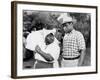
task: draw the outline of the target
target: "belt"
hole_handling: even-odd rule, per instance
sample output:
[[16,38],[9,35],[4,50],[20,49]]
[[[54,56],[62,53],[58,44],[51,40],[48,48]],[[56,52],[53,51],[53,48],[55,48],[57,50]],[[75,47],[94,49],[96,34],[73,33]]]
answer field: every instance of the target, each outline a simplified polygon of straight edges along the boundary
[[80,54],[79,56],[72,58],[67,58],[63,57],[64,60],[74,60],[80,58]]

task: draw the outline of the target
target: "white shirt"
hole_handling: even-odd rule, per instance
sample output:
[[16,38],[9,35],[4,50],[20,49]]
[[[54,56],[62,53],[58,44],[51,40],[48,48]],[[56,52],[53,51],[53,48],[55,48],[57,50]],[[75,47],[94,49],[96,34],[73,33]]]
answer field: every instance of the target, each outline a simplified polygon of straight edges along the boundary
[[44,48],[45,43],[44,42],[45,36],[50,33],[54,33],[53,34],[57,31],[55,29],[51,30],[50,30],[42,29],[44,30],[35,31],[31,32],[28,36],[26,40],[26,48],[33,51],[35,50],[36,45],[39,45],[40,48]]
[[[46,35],[50,33],[54,33],[53,34],[56,32],[54,28],[54,30],[48,30],[42,29],[44,30],[35,31],[34,33],[34,31],[28,35],[26,42],[26,48],[33,51],[35,50],[36,45],[40,45],[38,46],[42,49],[41,50],[47,53],[51,54],[51,55],[54,59],[53,63],[54,61],[54,67],[58,67],[58,60],[57,62],[60,52],[59,41],[55,38],[54,42],[48,45],[49,46],[45,45],[45,41],[44,40]],[[36,59],[47,62],[42,56],[37,53],[35,55],[35,59]]]
[[[54,42],[46,46],[45,45],[45,49],[43,51],[50,54],[54,59],[53,63],[53,67],[59,67],[58,62],[58,58],[60,54],[60,49],[58,40],[55,38]],[[47,62],[41,55],[37,54],[35,54],[35,58],[42,61]]]
[[28,35],[27,39],[26,40],[26,48],[33,51],[35,50],[36,45],[39,45],[41,49],[43,45],[44,46],[43,40],[44,42],[42,34],[42,30],[38,31],[34,31]]

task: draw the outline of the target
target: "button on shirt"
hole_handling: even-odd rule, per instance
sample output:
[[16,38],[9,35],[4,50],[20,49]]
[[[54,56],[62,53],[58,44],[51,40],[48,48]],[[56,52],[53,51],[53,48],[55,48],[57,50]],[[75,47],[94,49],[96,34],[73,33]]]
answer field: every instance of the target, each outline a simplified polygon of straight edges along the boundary
[[63,41],[63,51],[62,55],[66,58],[72,58],[76,57],[80,55],[79,50],[85,49],[85,41],[83,36],[81,32],[74,30],[73,30],[69,33],[65,34]]

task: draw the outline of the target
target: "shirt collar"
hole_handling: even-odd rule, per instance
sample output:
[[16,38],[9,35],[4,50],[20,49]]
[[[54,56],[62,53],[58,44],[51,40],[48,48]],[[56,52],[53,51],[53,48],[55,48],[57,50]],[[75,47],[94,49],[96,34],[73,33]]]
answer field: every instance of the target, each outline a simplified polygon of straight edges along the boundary
[[64,33],[68,35],[69,35],[74,33],[75,31],[75,30],[74,28],[71,32],[67,33]]
[[70,32],[73,33],[75,32],[75,29],[74,29]]

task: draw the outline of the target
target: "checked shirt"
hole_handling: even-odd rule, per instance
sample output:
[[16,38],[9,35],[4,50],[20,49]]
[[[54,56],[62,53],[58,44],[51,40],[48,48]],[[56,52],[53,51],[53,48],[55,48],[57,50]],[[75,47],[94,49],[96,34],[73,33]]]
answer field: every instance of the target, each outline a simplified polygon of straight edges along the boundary
[[65,34],[63,41],[63,51],[62,56],[66,58],[72,58],[76,57],[80,55],[79,50],[85,49],[85,41],[83,36],[81,32],[74,30],[72,30],[72,32]]

